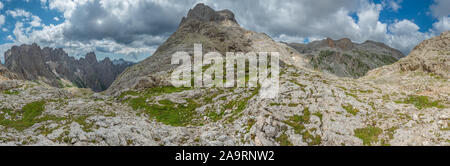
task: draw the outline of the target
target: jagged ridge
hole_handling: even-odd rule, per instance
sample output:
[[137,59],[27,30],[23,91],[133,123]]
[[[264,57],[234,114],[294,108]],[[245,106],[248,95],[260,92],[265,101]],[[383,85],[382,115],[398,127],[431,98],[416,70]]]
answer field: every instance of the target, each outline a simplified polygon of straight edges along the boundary
[[[12,48],[5,52],[5,65],[9,70],[17,75],[19,79],[32,80],[37,80],[42,81],[52,86],[58,87],[71,86],[72,83],[81,88],[89,88],[95,91],[102,91],[109,87],[116,77],[118,75],[126,68],[133,64],[126,63],[115,65],[108,57],[101,61],[97,61],[96,55],[92,52],[87,54],[84,58],[77,60],[73,57],[71,57],[62,49],[55,49],[47,47],[42,49],[36,44],[29,45],[13,46]],[[63,79],[72,82],[68,85],[64,85]]]

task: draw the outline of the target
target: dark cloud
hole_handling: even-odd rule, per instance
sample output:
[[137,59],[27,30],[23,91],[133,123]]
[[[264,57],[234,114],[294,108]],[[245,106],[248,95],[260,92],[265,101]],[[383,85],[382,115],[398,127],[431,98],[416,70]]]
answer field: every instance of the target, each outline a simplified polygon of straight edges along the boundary
[[[70,40],[86,41],[93,40],[111,39],[116,42],[122,44],[129,44],[137,40],[142,40],[143,36],[149,39],[143,43],[148,44],[159,44],[161,43],[152,42],[152,38],[160,36],[166,36],[175,31],[182,17],[188,9],[182,10],[176,10],[172,7],[164,7],[153,1],[137,1],[134,3],[130,3],[125,6],[122,4],[118,4],[115,9],[108,8],[98,0],[86,3],[77,7],[73,12],[68,20],[71,24],[65,28],[63,33],[66,38]],[[113,10],[125,10],[123,15],[114,12]]]
[[450,1],[448,0],[435,0],[432,6],[430,7],[432,14],[435,18],[448,17],[450,14]]

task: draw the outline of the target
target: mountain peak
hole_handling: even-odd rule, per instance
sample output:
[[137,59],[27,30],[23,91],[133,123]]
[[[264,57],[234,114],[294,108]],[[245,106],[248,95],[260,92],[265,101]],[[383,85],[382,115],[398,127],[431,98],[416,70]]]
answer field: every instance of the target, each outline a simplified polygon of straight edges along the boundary
[[335,47],[345,50],[349,50],[353,48],[353,42],[348,38],[343,38],[338,40],[334,40],[330,38],[325,38],[327,39],[323,40],[328,47],[335,48]]
[[96,56],[94,52],[90,52],[86,54],[85,57],[86,60],[91,63],[96,62],[98,62]]
[[204,22],[212,22],[219,23],[224,24],[222,23],[236,25],[238,24],[236,20],[235,19],[234,13],[229,10],[226,10],[216,11],[210,7],[202,3],[198,3],[194,8],[190,9],[186,17],[183,17],[183,18],[180,24],[181,25],[185,24],[187,22],[194,20]]
[[442,33],[438,36],[423,41],[414,48],[409,55],[401,59],[396,63],[392,65],[386,66],[372,71],[367,75],[374,78],[383,79],[396,80],[401,73],[411,73],[415,72],[419,74],[427,73],[447,79],[449,79],[450,77],[450,31]]

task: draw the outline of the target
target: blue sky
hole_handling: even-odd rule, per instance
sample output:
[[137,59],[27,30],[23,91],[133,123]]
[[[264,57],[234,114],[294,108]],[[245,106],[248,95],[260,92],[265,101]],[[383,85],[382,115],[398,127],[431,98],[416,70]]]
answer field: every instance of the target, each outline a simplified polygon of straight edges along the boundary
[[148,0],[0,0],[0,56],[3,60],[3,52],[13,45],[28,44],[35,42],[42,46],[59,47],[64,48],[71,56],[80,57],[91,51],[95,51],[101,59],[108,56],[113,59],[122,58],[133,61],[138,61],[150,56],[167,37],[175,31],[180,20],[196,3],[202,2],[216,9],[229,9],[235,13],[237,19],[241,26],[254,31],[266,33],[276,40],[301,43],[330,37],[335,39],[347,37],[357,42],[372,40],[383,42],[407,54],[414,46],[423,40],[437,35],[442,32],[450,30],[450,0],[344,0],[340,1],[330,0],[284,0],[280,1],[268,0],[250,0],[246,1],[232,0],[187,0],[183,1],[175,0],[160,1]]
[[[380,20],[381,22],[390,23],[394,22],[396,20],[401,20],[406,19],[410,20],[416,24],[420,27],[420,32],[427,32],[431,27],[432,29],[432,24],[438,20],[432,16],[431,12],[430,7],[433,3],[433,1],[431,0],[405,0],[407,1],[401,3],[401,8],[397,9],[397,11],[391,10],[383,10],[380,14]],[[380,3],[383,1],[379,0],[376,0],[375,3]]]

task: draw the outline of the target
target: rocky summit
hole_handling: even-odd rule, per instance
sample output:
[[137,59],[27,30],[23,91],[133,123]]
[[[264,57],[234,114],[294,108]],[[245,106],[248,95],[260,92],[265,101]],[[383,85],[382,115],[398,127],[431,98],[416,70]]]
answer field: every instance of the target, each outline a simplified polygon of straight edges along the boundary
[[188,52],[192,57],[194,49],[194,44],[201,43],[204,53],[213,51],[221,53],[223,56],[227,52],[280,52],[280,58],[284,63],[299,66],[306,66],[304,56],[285,44],[276,42],[265,34],[253,32],[245,29],[240,26],[235,19],[233,13],[228,10],[219,11],[215,11],[211,8],[203,4],[199,4],[189,11],[186,17],[183,18],[176,32],[171,35],[157,50],[152,56],[133,66],[125,70],[114,82],[106,92],[113,95],[118,95],[122,92],[138,89],[143,89],[156,86],[166,86],[170,85],[170,75],[177,65],[171,65],[172,54],[179,51]]
[[[94,93],[85,89],[75,88],[59,88],[31,81],[10,79],[0,81],[0,145],[109,145],[113,146],[126,145],[151,145],[160,146],[183,145],[201,145],[220,146],[239,145],[262,146],[318,146],[331,145],[335,146],[372,145],[437,145],[450,146],[450,98],[448,72],[450,32],[445,32],[440,36],[423,42],[408,56],[397,61],[403,55],[386,52],[394,52],[380,43],[370,42],[355,44],[348,40],[336,41],[328,40],[326,46],[335,50],[333,56],[373,47],[380,54],[372,55],[366,51],[367,56],[359,60],[366,65],[366,60],[383,55],[391,57],[393,64],[369,71],[365,76],[358,79],[336,76],[337,74],[311,68],[311,57],[307,55],[309,51],[302,51],[287,44],[274,41],[267,35],[250,31],[240,27],[232,13],[228,10],[216,11],[206,5],[200,4],[193,8],[181,22],[179,28],[157,50],[154,55],[135,65],[126,69],[114,82],[105,93]],[[170,65],[171,55],[177,51],[186,51],[192,55],[195,43],[203,43],[203,52],[216,51],[221,53],[228,52],[280,52],[280,91],[278,97],[273,99],[262,98],[258,95],[263,87],[245,88],[177,88],[170,85],[168,78],[177,65]],[[30,70],[22,73],[22,77],[32,74],[51,75],[47,72]],[[344,61],[354,64],[357,69],[356,60],[350,58]],[[36,68],[40,63],[29,68]]]
[[19,79],[22,79],[34,81],[41,81],[52,86],[61,88],[74,86],[81,88],[89,88],[97,92],[105,90],[109,87],[117,76],[127,67],[132,65],[132,63],[122,63],[115,65],[108,57],[101,61],[97,60],[95,53],[92,52],[87,54],[84,58],[77,60],[73,57],[68,56],[62,49],[55,49],[47,47],[42,49],[36,44],[29,45],[13,46],[12,48],[5,52],[5,67],[10,71],[16,74]]
[[346,38],[338,40],[328,38],[320,41],[314,41],[308,44],[290,43],[289,45],[294,48],[299,52],[307,56],[308,64],[309,68],[333,74],[340,77],[347,77],[358,78],[364,76],[368,71],[376,68],[394,63],[404,56],[401,52],[382,43],[371,41],[367,41],[360,44],[354,43],[349,39]]

